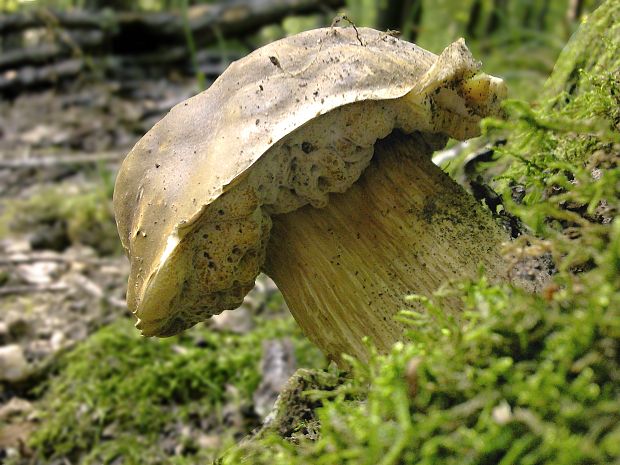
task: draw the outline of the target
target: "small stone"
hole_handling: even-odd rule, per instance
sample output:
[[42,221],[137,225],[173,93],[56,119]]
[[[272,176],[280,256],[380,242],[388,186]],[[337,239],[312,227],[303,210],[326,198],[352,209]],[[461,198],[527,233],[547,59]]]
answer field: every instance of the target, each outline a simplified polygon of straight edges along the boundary
[[184,356],[188,354],[189,353],[189,349],[181,345],[175,344],[171,347],[172,352],[181,356]]
[[31,369],[25,357],[21,346],[14,344],[13,344],[0,347],[0,381],[6,381],[12,383],[17,383],[24,380],[29,376]]
[[12,397],[9,402],[5,404],[0,407],[0,422],[6,422],[13,417],[26,414],[32,412],[33,408],[32,404],[28,401],[24,399],[17,397]]
[[17,269],[17,273],[26,283],[38,285],[51,284],[57,277],[61,268],[59,263],[51,261],[39,261],[34,263],[18,265]]
[[8,255],[13,255],[27,253],[31,251],[30,245],[28,240],[24,238],[11,238],[13,239],[2,241],[1,245],[4,252]]
[[66,338],[63,332],[59,330],[55,330],[57,331],[54,331],[50,339],[50,343],[52,351],[56,352],[63,348],[66,344]]
[[197,439],[198,446],[202,449],[210,449],[214,450],[218,449],[221,445],[221,437],[217,435],[200,435]]
[[495,422],[500,425],[504,425],[508,423],[512,418],[512,414],[510,405],[505,401],[501,403],[492,410],[492,417]]
[[118,423],[114,422],[105,427],[102,432],[101,435],[102,439],[112,439],[118,436]]

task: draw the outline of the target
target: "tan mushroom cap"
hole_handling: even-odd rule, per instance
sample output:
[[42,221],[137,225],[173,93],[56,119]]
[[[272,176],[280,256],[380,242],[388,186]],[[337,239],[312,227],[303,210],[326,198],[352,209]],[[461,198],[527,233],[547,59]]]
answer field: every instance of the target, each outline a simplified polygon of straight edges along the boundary
[[[310,121],[333,110],[355,102],[399,99],[407,94],[424,96],[450,83],[472,76],[480,68],[461,40],[454,43],[439,57],[412,44],[375,30],[364,28],[328,28],[310,31],[269,44],[232,64],[208,90],[176,106],[139,141],[123,162],[115,186],[114,207],[120,237],[131,262],[127,304],[142,322],[145,335],[170,335],[213,314],[238,304],[255,278],[248,276],[227,282],[210,301],[196,317],[175,317],[178,295],[196,282],[187,276],[196,270],[188,236],[205,217],[216,200],[227,207],[219,211],[227,218],[205,224],[212,229],[241,243],[254,241],[262,244],[251,249],[249,270],[256,272],[263,260],[264,240],[270,229],[269,216],[262,212],[254,190],[238,188],[259,159],[277,143]],[[475,132],[476,116],[470,125],[460,123],[449,135],[466,138]],[[241,199],[227,199],[227,191]],[[462,117],[455,108],[454,118]],[[206,241],[208,234],[201,232]]]

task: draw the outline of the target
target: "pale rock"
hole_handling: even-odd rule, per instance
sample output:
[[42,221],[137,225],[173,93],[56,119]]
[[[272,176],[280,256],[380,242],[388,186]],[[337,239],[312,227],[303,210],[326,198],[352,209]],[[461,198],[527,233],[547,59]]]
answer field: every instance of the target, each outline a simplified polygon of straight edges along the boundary
[[12,344],[0,347],[0,381],[6,381],[12,383],[16,383],[25,380],[31,372],[31,368],[26,359],[22,349],[18,344]]
[[65,335],[62,331],[58,330],[55,330],[50,339],[50,343],[52,351],[56,352],[61,349],[66,345],[66,339]]

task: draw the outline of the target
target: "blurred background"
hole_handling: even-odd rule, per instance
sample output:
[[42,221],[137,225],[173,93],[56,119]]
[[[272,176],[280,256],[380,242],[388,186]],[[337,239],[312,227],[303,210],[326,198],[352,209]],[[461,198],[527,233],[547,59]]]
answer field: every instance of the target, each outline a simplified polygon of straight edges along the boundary
[[261,424],[282,385],[297,367],[326,367],[324,358],[298,331],[272,281],[262,275],[241,308],[225,313],[177,337],[161,340],[140,338],[123,303],[128,268],[118,240],[110,203],[116,170],[127,151],[175,104],[208,87],[232,61],[273,40],[313,28],[330,26],[335,16],[344,14],[357,25],[400,31],[402,37],[436,53],[461,36],[488,72],[507,80],[511,97],[534,102],[560,51],[582,20],[601,2],[594,0],[244,0],[233,1],[147,0],[0,0],[0,462],[13,464],[160,463],[204,463]]

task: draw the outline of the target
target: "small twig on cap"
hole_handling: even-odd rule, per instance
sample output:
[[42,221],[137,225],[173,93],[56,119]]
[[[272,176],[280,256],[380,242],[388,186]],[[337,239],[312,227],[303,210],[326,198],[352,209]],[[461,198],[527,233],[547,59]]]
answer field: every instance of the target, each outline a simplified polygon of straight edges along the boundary
[[348,16],[344,15],[337,15],[333,20],[331,24],[331,28],[338,27],[342,21],[348,22],[347,23],[351,26],[352,26],[355,31],[357,39],[362,47],[364,44],[362,40],[358,30],[355,24]]

